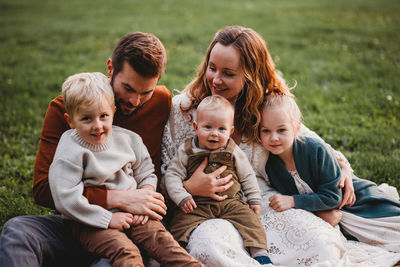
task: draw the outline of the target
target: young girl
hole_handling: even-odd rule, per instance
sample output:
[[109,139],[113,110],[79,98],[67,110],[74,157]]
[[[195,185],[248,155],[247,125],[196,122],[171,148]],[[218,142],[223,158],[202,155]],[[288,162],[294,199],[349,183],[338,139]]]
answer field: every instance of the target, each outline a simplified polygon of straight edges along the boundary
[[[312,212],[337,208],[341,204],[342,193],[339,187],[340,169],[336,160],[329,149],[318,140],[310,137],[297,138],[301,123],[301,113],[293,97],[273,93],[266,98],[262,110],[262,118],[260,126],[260,136],[262,144],[270,153],[265,169],[271,184],[281,193],[269,197],[269,205],[275,210],[280,212],[291,208],[304,209]],[[387,196],[374,183],[352,176],[356,195],[356,203],[352,206],[344,206],[342,210],[343,216],[340,222],[342,232],[347,236],[359,241],[384,248],[391,251],[400,252],[400,202]]]

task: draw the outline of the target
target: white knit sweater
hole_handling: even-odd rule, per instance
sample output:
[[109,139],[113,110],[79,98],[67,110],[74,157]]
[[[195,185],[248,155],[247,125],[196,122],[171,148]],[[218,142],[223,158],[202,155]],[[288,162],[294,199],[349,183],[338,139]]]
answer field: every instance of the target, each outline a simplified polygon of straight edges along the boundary
[[113,125],[112,131],[105,143],[99,146],[94,146],[86,142],[80,137],[75,129],[68,130],[62,136],[60,140],[52,163],[49,172],[49,182],[56,209],[65,216],[69,218],[94,227],[107,229],[112,216],[112,212],[97,205],[90,204],[83,194],[84,187],[97,186],[104,186],[109,190],[123,190],[136,189],[146,184],[148,184],[156,188],[157,182],[157,178],[154,173],[154,167],[149,154],[140,136],[133,132]]

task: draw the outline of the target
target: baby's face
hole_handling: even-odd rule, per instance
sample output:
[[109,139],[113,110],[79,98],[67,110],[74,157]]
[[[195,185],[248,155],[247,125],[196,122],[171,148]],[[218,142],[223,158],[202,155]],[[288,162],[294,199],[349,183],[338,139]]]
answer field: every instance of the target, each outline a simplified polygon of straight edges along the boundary
[[101,101],[104,103],[95,103],[91,105],[82,105],[74,114],[70,121],[70,127],[76,129],[80,137],[90,144],[97,146],[103,144],[111,133],[114,111],[113,107],[105,101]]
[[230,136],[233,132],[233,114],[225,110],[217,109],[215,110],[205,109],[198,112],[197,116],[197,120],[193,123],[197,137],[198,135],[199,142],[199,147],[202,148],[211,150],[218,149],[225,146]]

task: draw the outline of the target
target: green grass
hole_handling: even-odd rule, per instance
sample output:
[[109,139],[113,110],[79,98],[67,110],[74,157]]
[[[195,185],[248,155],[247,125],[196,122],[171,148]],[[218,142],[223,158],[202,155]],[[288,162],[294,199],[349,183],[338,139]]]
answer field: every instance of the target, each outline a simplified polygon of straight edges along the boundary
[[304,115],[305,124],[316,132],[335,148],[343,152],[349,160],[358,176],[370,179],[378,183],[386,182],[400,189],[400,74],[400,2],[396,0],[335,0],[306,1],[294,0],[279,1],[265,0],[242,1],[188,0],[107,1],[103,0],[93,1],[72,0],[67,1],[0,0],[0,111],[0,227],[11,217],[24,214],[44,214],[52,211],[41,208],[33,203],[31,191],[34,161],[43,118],[49,101],[59,94],[61,84],[68,75],[84,71],[100,71],[105,73],[105,64],[119,38],[127,32],[139,30],[156,34],[165,45],[168,55],[167,71],[160,82],[170,89],[181,89],[193,78],[209,44],[217,30],[227,25],[239,24],[253,28],[264,37],[278,68],[291,85],[298,81],[294,92]]

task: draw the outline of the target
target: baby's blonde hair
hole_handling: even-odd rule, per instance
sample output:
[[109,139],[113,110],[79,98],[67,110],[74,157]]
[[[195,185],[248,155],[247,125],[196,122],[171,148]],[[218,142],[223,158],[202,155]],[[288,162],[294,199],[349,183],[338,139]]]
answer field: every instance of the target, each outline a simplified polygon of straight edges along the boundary
[[114,111],[115,104],[114,101],[114,94],[108,78],[103,74],[99,72],[94,72],[92,73],[79,73],[71,76],[66,79],[62,86],[62,92],[65,109],[69,116],[73,116],[75,112],[79,111],[79,109],[82,105],[103,104],[105,99]]
[[302,115],[300,110],[294,98],[294,96],[289,95],[277,94],[274,93],[267,95],[263,103],[261,111],[263,111],[269,108],[273,108],[278,107],[283,111],[281,112],[285,112],[288,114],[292,124],[295,129],[299,122],[301,122]]
[[233,124],[234,114],[234,108],[232,104],[225,98],[221,96],[217,95],[212,95],[204,98],[200,103],[197,108],[197,117],[200,112],[204,110],[214,110],[212,111],[220,110],[224,110],[222,111],[232,115],[232,122]]

